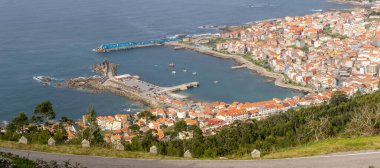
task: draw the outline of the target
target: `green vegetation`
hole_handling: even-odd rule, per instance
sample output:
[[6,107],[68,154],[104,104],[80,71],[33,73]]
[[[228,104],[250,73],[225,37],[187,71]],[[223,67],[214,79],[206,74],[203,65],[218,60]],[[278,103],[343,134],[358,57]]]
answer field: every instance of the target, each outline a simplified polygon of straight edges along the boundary
[[337,33],[333,33],[332,28],[331,29],[330,25],[328,25],[324,27],[323,30],[324,34],[328,35],[334,38],[340,38],[338,39],[343,40],[347,38],[348,38],[348,36],[339,34]]
[[305,86],[290,79],[287,75],[283,74],[284,78],[285,78],[284,81],[285,84],[288,84],[296,86],[305,87]]
[[[24,145],[8,141],[1,141],[0,146],[50,152],[119,157],[152,158],[177,158],[183,156],[184,151],[190,150],[194,158],[217,158],[221,156],[238,159],[243,158],[249,158],[249,153],[254,149],[259,149],[265,158],[292,157],[362,149],[378,149],[380,145],[380,104],[380,91],[372,94],[358,95],[350,99],[340,92],[335,92],[329,104],[325,103],[318,106],[293,109],[269,117],[265,120],[236,121],[231,125],[223,127],[213,135],[204,136],[198,126],[188,126],[182,121],[177,122],[174,127],[165,128],[165,135],[171,135],[169,139],[162,141],[157,141],[157,135],[152,134],[155,130],[146,131],[133,138],[131,143],[123,142],[126,151],[122,152],[112,149],[110,145],[103,142],[102,137],[94,121],[95,112],[91,106],[88,112],[87,128],[67,144],[48,147],[46,141],[52,133],[39,129],[22,133],[16,133],[18,125],[26,121],[24,114],[17,116],[10,124],[15,132],[0,136],[4,140],[16,140],[22,134],[30,138],[31,145]],[[84,137],[90,139],[95,146],[88,148],[82,148],[78,145]],[[193,139],[181,140],[176,136],[183,131],[189,132],[193,135]],[[146,153],[152,145],[157,146],[159,155],[154,155]],[[151,118],[149,113],[143,113],[143,117]]]
[[377,12],[373,11],[368,15],[371,16],[376,16],[380,15],[380,12]]
[[214,39],[209,39],[209,42],[205,44],[203,44],[213,49],[215,49],[217,44],[222,43],[227,41],[227,39],[223,38],[212,38]]
[[33,161],[29,160],[26,158],[21,157],[7,153],[0,152],[0,160],[3,158],[8,159],[7,163],[3,163],[6,161],[0,161],[0,166],[6,168],[6,167],[10,167],[10,165],[12,165],[17,168],[35,168],[36,166],[36,165]]
[[305,47],[300,48],[303,52],[308,53],[309,51],[309,47],[307,46],[303,46]]
[[88,117],[88,121],[89,122],[85,123],[87,127],[83,130],[83,136],[81,139],[83,138],[88,140],[92,145],[100,145],[104,144],[104,138],[98,125],[96,121],[96,117],[97,115],[93,107],[94,106],[89,106],[87,115]]
[[97,147],[83,148],[79,145],[68,145],[70,144],[52,146],[37,144],[31,144],[25,145],[10,141],[1,141],[0,139],[0,147],[20,149],[26,150],[46,152],[55,153],[71,154],[82,155],[101,156],[108,157],[131,158],[135,158],[166,159],[179,159],[181,158],[167,156],[157,155],[152,154],[143,152],[127,151],[119,151],[115,149],[113,149],[109,147]]
[[138,115],[137,115],[140,119],[143,118],[144,118],[148,120],[156,120],[156,116],[154,116],[151,112],[147,111],[142,112],[138,113]]
[[[55,113],[52,105],[50,101],[46,101],[36,106],[33,116],[30,119],[22,112],[17,116],[8,124],[6,128],[6,132],[4,135],[0,134],[0,140],[7,140],[16,141],[23,135],[28,139],[29,143],[38,144],[47,144],[48,139],[51,137],[55,138],[57,144],[62,144],[67,139],[67,135],[65,130],[63,126],[65,123],[64,121],[60,122],[60,123],[53,133],[46,129],[42,129],[42,126],[47,127],[49,126],[49,120],[55,119]],[[65,117],[67,121],[71,121]],[[27,127],[29,129],[24,129]]]
[[44,101],[36,106],[34,111],[34,115],[32,116],[31,121],[35,123],[46,123],[50,120],[55,119],[55,113],[53,109],[52,103],[49,101]]
[[295,157],[312,156],[325,154],[332,153],[350,151],[361,150],[376,149],[380,149],[380,136],[371,136],[367,137],[343,138],[338,138],[330,139],[313,143],[302,145],[295,147],[280,150],[276,152],[269,154],[263,157],[267,159],[278,158],[284,158]]
[[252,54],[249,52],[243,55],[241,55],[243,58],[252,63],[259,66],[264,68],[268,71],[270,72],[272,71],[269,67],[269,63],[265,60],[256,60],[252,58]]
[[[349,99],[338,91],[331,100],[331,104],[324,104],[314,107],[306,107],[298,109],[293,109],[286,112],[271,116],[268,119],[260,121],[252,120],[244,121],[237,121],[231,125],[224,127],[214,135],[205,137],[201,134],[194,134],[193,139],[187,140],[183,140],[173,139],[165,142],[161,141],[151,141],[151,145],[161,146],[159,153],[163,155],[178,156],[182,156],[184,151],[190,150],[195,158],[216,158],[220,156],[226,156],[230,158],[237,158],[246,156],[254,149],[258,149],[265,155],[278,152],[285,149],[317,142],[324,141],[330,139],[349,138],[378,135],[380,126],[380,107],[377,102],[380,102],[380,92],[368,95],[362,95]],[[369,145],[361,146],[357,143],[357,148],[343,148],[330,151],[320,151],[323,153],[338,151],[343,151],[353,149],[366,149]],[[141,142],[147,143],[146,139],[145,135],[140,138]],[[177,130],[184,130],[179,125]],[[138,147],[137,149],[143,149],[143,147]],[[140,144],[136,141],[135,145]],[[145,144],[144,146],[150,146]]]

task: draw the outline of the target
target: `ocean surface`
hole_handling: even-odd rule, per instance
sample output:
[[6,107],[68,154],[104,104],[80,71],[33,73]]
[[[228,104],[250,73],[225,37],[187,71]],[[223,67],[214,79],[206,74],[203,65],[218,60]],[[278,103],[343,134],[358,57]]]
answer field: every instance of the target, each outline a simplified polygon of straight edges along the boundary
[[[128,73],[141,76],[142,79],[158,85],[169,86],[194,80],[200,81],[201,86],[181,93],[197,99],[208,101],[254,101],[270,99],[274,97],[283,98],[301,94],[293,91],[275,86],[256,74],[245,69],[231,70],[234,65],[232,61],[224,60],[185,50],[176,50],[164,47],[155,47],[101,54],[90,51],[102,43],[147,40],[158,39],[180,33],[191,34],[197,34],[217,31],[213,29],[203,29],[198,27],[208,25],[235,25],[264,19],[313,13],[313,9],[345,8],[347,6],[330,3],[323,0],[186,0],[79,0],[0,0],[0,120],[9,120],[21,111],[31,114],[36,104],[45,100],[52,100],[57,117],[66,116],[76,119],[86,112],[88,105],[93,104],[98,114],[109,115],[131,111],[135,112],[146,107],[139,103],[131,101],[125,98],[106,93],[94,94],[66,89],[60,89],[41,85],[31,77],[41,75],[52,75],[58,80],[87,75],[94,75],[90,68],[93,63],[101,61],[106,58],[119,64],[119,73]],[[172,62],[176,64],[175,70],[177,73],[174,77],[167,65]],[[196,79],[190,74],[197,71]]]

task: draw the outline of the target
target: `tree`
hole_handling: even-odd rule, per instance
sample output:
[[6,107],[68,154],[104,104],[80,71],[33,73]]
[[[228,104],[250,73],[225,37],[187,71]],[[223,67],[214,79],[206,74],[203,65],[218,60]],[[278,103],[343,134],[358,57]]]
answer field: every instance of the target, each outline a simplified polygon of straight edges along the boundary
[[12,119],[11,124],[13,124],[16,130],[19,131],[21,130],[23,126],[29,124],[28,119],[28,118],[24,112],[20,112],[18,116]]
[[58,126],[57,130],[55,132],[53,137],[57,144],[63,143],[66,139],[67,141],[67,133],[62,123],[61,122]]
[[192,132],[193,136],[193,138],[187,141],[189,146],[187,148],[191,150],[193,155],[193,157],[201,157],[203,154],[205,149],[204,142],[204,137],[202,132],[200,128],[196,125],[193,125],[189,126],[189,131]]
[[84,131],[83,129],[84,134],[83,137],[88,139],[90,143],[95,144],[100,144],[104,142],[104,139],[101,133],[101,131],[96,122],[96,119],[97,115],[95,110],[93,106],[91,104],[88,108],[87,117],[88,115],[88,120],[87,124],[88,128],[87,127]]
[[328,135],[328,127],[329,118],[325,117],[323,117],[318,120],[313,120],[314,116],[310,116],[307,120],[308,121],[306,126],[307,128],[313,136],[315,140],[316,141],[320,141],[318,140],[325,139]]
[[33,132],[29,134],[26,135],[26,136],[32,145],[33,144],[46,144],[48,143],[48,139],[52,136],[50,132],[47,130],[38,130],[40,131]]
[[354,114],[350,123],[348,123],[346,128],[345,133],[350,136],[371,136],[375,134],[379,131],[377,127],[380,121],[380,105],[376,105],[376,106],[372,111],[367,104],[360,110],[356,110]]
[[136,124],[134,124],[130,126],[129,129],[133,131],[135,131],[135,132],[140,130],[140,126]]
[[144,151],[149,151],[149,150],[151,146],[154,142],[157,142],[157,136],[153,136],[152,131],[153,130],[150,130],[148,131],[143,134],[142,140],[141,144],[142,142],[142,147]]
[[176,122],[174,126],[174,129],[176,133],[183,132],[181,131],[186,131],[187,125],[185,121],[181,120],[177,122]]
[[357,90],[354,95],[354,97],[359,96],[363,95],[361,94],[363,93],[359,90]]
[[66,123],[70,125],[72,125],[73,121],[74,120],[67,118],[69,117],[62,116],[60,120],[61,123]]
[[55,119],[55,113],[53,109],[52,103],[49,101],[45,101],[39,104],[35,107],[34,113],[32,117],[32,121],[38,123],[44,123],[48,122],[50,120]]
[[335,91],[337,92],[334,92],[331,99],[330,100],[330,105],[335,106],[339,105],[340,104],[348,101],[348,99],[347,95],[340,91]]
[[136,136],[132,138],[130,145],[130,150],[135,151],[137,151],[141,149],[141,144],[139,138]]
[[141,118],[145,118],[147,120],[154,120],[157,118],[149,111],[146,111],[138,113],[137,117],[138,116],[141,120]]

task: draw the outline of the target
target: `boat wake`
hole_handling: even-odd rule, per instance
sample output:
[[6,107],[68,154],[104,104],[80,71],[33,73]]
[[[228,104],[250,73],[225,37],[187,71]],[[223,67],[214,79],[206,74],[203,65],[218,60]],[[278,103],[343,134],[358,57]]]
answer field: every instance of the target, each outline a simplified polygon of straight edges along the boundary
[[255,4],[253,5],[248,5],[248,8],[270,8],[277,7],[280,5],[272,4]]
[[227,25],[202,25],[204,26],[199,26],[196,28],[203,29],[215,30],[219,30],[227,27],[225,26]]
[[133,114],[139,112],[144,111],[144,108],[138,106],[130,107],[132,106],[128,107],[124,107],[121,111],[127,113],[132,113]]

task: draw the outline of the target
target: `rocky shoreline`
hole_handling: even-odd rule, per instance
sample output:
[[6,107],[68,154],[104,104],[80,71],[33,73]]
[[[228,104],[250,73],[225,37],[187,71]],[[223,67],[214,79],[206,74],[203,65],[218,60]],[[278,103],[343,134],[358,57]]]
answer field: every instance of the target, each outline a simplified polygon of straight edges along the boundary
[[227,54],[222,53],[205,48],[197,47],[178,42],[168,42],[170,43],[165,43],[165,46],[169,46],[171,47],[187,49],[201,53],[213,56],[224,59],[229,59],[233,60],[237,63],[246,65],[246,69],[247,68],[261,75],[266,77],[275,79],[274,84],[277,86],[281,87],[300,91],[305,92],[314,92],[311,88],[292,85],[290,84],[284,83],[285,78],[283,74],[272,72],[267,71],[266,69],[260,66],[256,65],[240,56],[239,55]]

